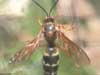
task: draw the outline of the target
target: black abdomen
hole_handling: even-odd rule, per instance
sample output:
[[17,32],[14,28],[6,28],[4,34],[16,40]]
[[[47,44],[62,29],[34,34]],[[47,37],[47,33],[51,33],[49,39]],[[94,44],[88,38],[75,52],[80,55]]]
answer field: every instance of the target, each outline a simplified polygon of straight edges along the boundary
[[57,51],[55,52],[54,52],[51,54],[50,54],[47,52],[44,53],[43,59],[43,63],[44,75],[57,75],[58,66],[59,62],[58,64],[59,60],[59,52]]

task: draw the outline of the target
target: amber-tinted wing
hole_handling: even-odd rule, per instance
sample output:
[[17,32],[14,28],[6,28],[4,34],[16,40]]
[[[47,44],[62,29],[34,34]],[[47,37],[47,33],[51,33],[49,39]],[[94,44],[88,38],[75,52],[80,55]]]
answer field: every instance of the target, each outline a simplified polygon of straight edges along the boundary
[[31,56],[31,55],[39,45],[41,40],[43,36],[42,32],[42,28],[39,33],[36,38],[35,38],[31,41],[23,48],[17,52],[15,54],[10,60],[9,63],[15,63],[24,59],[27,57]]
[[[63,41],[62,45],[61,44],[59,48],[61,48],[67,55],[68,56],[71,57],[75,62],[74,62],[76,64],[76,66],[85,65],[90,63],[90,60],[87,54],[85,53],[84,50],[81,49],[79,46],[77,46],[74,42],[71,41],[70,39],[69,39],[65,36],[65,34],[62,32],[61,31],[58,31],[58,38],[60,38],[60,41]],[[60,43],[61,43],[61,42]]]

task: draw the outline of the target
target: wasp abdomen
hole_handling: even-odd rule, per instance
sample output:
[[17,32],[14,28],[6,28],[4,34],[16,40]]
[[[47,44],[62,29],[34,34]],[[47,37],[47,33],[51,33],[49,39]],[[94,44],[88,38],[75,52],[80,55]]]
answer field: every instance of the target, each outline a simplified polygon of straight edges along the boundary
[[43,60],[43,65],[44,71],[44,75],[57,75],[57,73],[59,62],[59,52],[57,51],[55,52],[54,52],[51,54],[50,54],[46,52],[44,53]]

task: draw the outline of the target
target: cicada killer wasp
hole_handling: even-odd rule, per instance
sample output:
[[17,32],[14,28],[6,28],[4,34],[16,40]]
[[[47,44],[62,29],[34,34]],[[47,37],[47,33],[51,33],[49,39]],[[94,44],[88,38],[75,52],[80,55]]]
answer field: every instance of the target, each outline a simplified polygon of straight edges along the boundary
[[[55,23],[55,18],[51,16],[50,15],[53,9],[56,5],[58,2],[58,0],[55,1],[48,14],[47,12],[37,1],[33,0],[34,3],[39,7],[46,13],[46,17],[43,22],[43,24],[41,23],[39,23],[43,25],[41,25],[41,29],[37,36],[23,48],[19,51],[11,58],[10,63],[15,63],[22,60],[27,57],[30,56],[31,56],[31,55],[35,50],[38,47],[42,45],[40,45],[41,41],[46,40],[47,44],[47,49],[44,53],[43,58],[43,63],[44,75],[57,75],[58,64],[59,58],[59,50],[61,50],[65,52],[67,56],[68,56],[74,60],[77,65],[88,64],[90,63],[90,60],[86,53],[78,46],[67,37],[63,31],[65,28],[66,30],[66,31],[70,29],[70,27],[58,24]],[[63,41],[63,44],[62,45],[58,45],[58,47],[56,41],[58,40]]]

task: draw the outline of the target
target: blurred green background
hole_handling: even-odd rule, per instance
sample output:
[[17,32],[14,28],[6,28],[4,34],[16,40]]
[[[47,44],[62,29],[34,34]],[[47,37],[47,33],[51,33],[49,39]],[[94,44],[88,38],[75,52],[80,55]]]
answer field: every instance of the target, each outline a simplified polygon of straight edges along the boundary
[[[24,13],[24,16],[19,16],[11,15],[13,16],[5,15],[1,15],[0,22],[0,54],[0,75],[5,74],[5,75],[11,73],[11,75],[43,75],[42,60],[43,50],[44,52],[45,48],[38,48],[32,55],[30,59],[20,62],[19,63],[14,65],[8,64],[10,57],[17,51],[23,47],[24,47],[26,38],[24,42],[22,37],[22,39],[18,38],[20,37],[20,33],[24,33],[24,35],[30,38],[31,38],[35,37],[38,33],[40,29],[41,26],[38,24],[38,20],[40,20],[42,23],[46,15],[45,14],[39,7],[30,0],[27,8],[27,12]],[[72,61],[65,56],[63,52],[60,52],[60,62],[59,66],[58,75],[94,75],[95,73],[95,71],[90,67],[86,67],[76,68]],[[48,11],[54,2],[54,0],[35,0],[39,3]],[[7,0],[0,0],[1,7],[2,7],[4,3],[6,3]],[[55,7],[54,10],[52,14],[53,16],[57,14],[56,9]],[[0,8],[1,9],[3,8]]]

